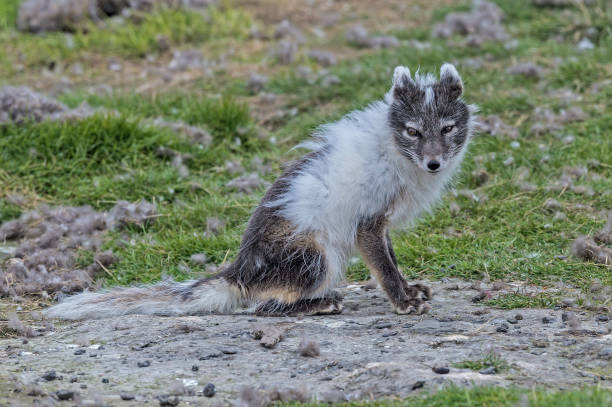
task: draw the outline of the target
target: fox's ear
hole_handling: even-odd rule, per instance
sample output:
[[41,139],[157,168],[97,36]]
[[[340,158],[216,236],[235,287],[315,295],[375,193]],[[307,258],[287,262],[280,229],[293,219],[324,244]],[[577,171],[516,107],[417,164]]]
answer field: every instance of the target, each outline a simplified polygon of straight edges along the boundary
[[402,88],[406,87],[408,83],[412,80],[411,75],[409,68],[402,66],[398,66],[394,69],[392,85],[394,89],[397,87]]
[[446,63],[441,66],[440,72],[440,84],[448,91],[449,99],[454,100],[460,97],[463,93],[463,85],[462,80],[457,71],[455,67],[452,64]]
[[414,85],[409,68],[402,66],[397,66],[394,70],[391,90],[390,94],[397,100],[401,94],[407,92]]

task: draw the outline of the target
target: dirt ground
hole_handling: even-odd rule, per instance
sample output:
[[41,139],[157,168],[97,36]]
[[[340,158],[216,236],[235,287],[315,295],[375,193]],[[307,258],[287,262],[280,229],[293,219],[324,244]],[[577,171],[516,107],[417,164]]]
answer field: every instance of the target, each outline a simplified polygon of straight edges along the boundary
[[[441,282],[428,282],[435,290],[432,313],[421,316],[400,316],[393,314],[382,290],[366,285],[349,285],[342,288],[345,309],[341,315],[325,316],[266,318],[256,317],[245,310],[232,315],[173,317],[131,316],[80,322],[56,323],[52,330],[39,337],[5,339],[0,342],[0,357],[3,367],[0,376],[0,405],[30,405],[36,400],[52,404],[59,398],[68,396],[79,405],[169,405],[178,400],[184,405],[208,405],[235,400],[244,405],[261,405],[262,400],[244,399],[245,386],[285,399],[332,401],[406,396],[417,392],[434,390],[449,383],[463,385],[491,385],[560,388],[596,385],[612,388],[612,320],[605,315],[569,308],[508,310],[491,308],[474,301],[480,292],[496,296],[506,293],[535,293],[541,290],[518,284],[478,286],[463,281],[447,279]],[[475,371],[454,367],[455,362],[483,360],[488,354],[506,362],[506,368]],[[216,394],[209,398],[211,385],[215,386]],[[274,344],[279,332],[282,340]]]

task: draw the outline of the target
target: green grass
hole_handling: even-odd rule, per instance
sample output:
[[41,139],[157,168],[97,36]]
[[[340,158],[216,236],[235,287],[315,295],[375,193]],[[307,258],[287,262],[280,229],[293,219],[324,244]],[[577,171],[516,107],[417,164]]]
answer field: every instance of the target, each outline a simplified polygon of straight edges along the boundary
[[[537,284],[549,284],[560,280],[585,288],[595,279],[612,286],[611,268],[568,257],[570,244],[576,236],[598,230],[605,222],[598,212],[612,208],[612,168],[609,164],[612,151],[611,84],[606,85],[595,95],[589,87],[610,77],[609,8],[601,2],[586,14],[576,8],[538,9],[525,0],[519,8],[514,1],[498,1],[506,13],[507,28],[518,41],[518,48],[509,51],[498,44],[485,44],[481,49],[452,46],[448,41],[428,38],[422,27],[414,31],[397,31],[397,36],[431,41],[432,48],[420,50],[408,47],[377,51],[355,58],[349,58],[330,68],[330,73],[339,76],[341,83],[327,88],[294,76],[290,67],[272,76],[267,90],[286,97],[299,114],[280,119],[267,129],[277,141],[275,145],[256,137],[260,130],[243,102],[246,80],[226,75],[223,80],[195,81],[189,92],[164,91],[148,97],[127,92],[116,92],[111,96],[94,96],[79,88],[60,98],[72,107],[86,100],[91,105],[118,111],[122,117],[98,117],[71,124],[36,124],[0,129],[0,193],[23,192],[36,195],[53,204],[89,204],[104,210],[120,199],[147,199],[157,203],[161,215],[155,224],[129,233],[134,246],[123,245],[124,236],[116,236],[106,244],[122,257],[107,284],[153,281],[164,274],[188,277],[179,267],[196,251],[205,251],[213,262],[230,261],[236,253],[248,217],[264,190],[248,197],[228,190],[224,185],[235,176],[224,170],[226,160],[238,160],[250,172],[253,157],[261,157],[274,169],[265,179],[272,182],[284,162],[299,154],[288,150],[311,133],[317,126],[380,98],[388,89],[393,66],[400,64],[436,71],[444,61],[489,55],[480,69],[459,68],[466,85],[466,100],[479,104],[483,115],[496,114],[520,129],[520,149],[511,149],[509,138],[484,136],[475,138],[456,187],[471,189],[484,198],[479,202],[449,196],[431,213],[424,216],[412,229],[394,232],[395,249],[403,272],[410,278],[440,278],[446,276],[516,280]],[[50,34],[41,37],[14,33],[7,27],[0,32],[0,42],[8,51],[3,57],[12,64],[18,47],[26,67],[61,58],[68,62],[80,55],[117,52],[123,57],[136,58],[156,50],[155,34],[163,33],[175,44],[200,46],[213,42],[217,48],[244,39],[252,18],[237,8],[212,9],[207,16],[182,11],[160,10],[136,24],[113,25],[73,35],[74,48],[67,48],[65,34]],[[589,115],[586,121],[566,125],[560,134],[532,135],[529,130],[536,121],[532,110],[540,105],[558,111],[563,105],[547,93],[560,88],[568,88],[583,97],[577,104]],[[160,116],[203,127],[211,131],[215,141],[209,149],[198,149],[171,132],[137,124],[140,119]],[[593,158],[605,164],[592,170],[600,177],[578,181],[596,191],[592,197],[546,189],[562,175],[564,166],[584,165]],[[193,155],[189,177],[181,180],[176,170],[153,153],[160,144]],[[550,307],[555,298],[515,295],[494,298],[488,304],[503,307]],[[549,69],[547,77],[536,80],[505,74],[507,66],[530,59]],[[600,27],[595,51],[576,52],[574,34],[580,33],[587,18]],[[551,197],[562,203],[569,219],[557,222],[542,204]],[[228,226],[217,236],[202,236],[209,216],[224,218]],[[538,186],[535,191],[521,192],[515,183],[516,174],[524,168],[530,169],[528,181]],[[362,261],[350,265],[348,278],[363,280],[370,275]],[[0,199],[0,219],[6,220],[18,215],[21,209]],[[482,167],[490,174],[490,182],[479,187],[471,172]],[[0,14],[5,20],[14,15],[15,3],[3,3]],[[448,204],[454,200],[462,209],[457,215],[451,215]],[[567,146],[560,138],[572,134],[576,140]],[[450,8],[436,12],[433,20],[441,20]],[[512,166],[502,164],[510,154],[515,158]],[[192,191],[191,183],[201,184],[201,191]],[[27,153],[32,147],[40,154],[34,158]],[[587,204],[592,210],[576,209],[577,204]],[[467,2],[451,8],[463,11]],[[216,96],[221,88],[225,96]]]
[[0,30],[7,30],[15,26],[16,22],[18,7],[21,1],[22,0],[3,0],[0,4]]
[[498,355],[492,353],[487,355],[483,358],[478,360],[466,360],[453,364],[454,367],[461,368],[469,369],[475,371],[480,371],[487,368],[491,367],[495,367],[496,373],[500,373],[508,370],[510,367],[507,361],[506,361]]
[[[543,390],[525,390],[513,388],[487,387],[462,388],[451,386],[443,389],[433,395],[417,396],[410,397],[403,400],[386,400],[364,401],[336,404],[343,407],[398,407],[402,406],[409,407],[512,407],[518,406],[531,407],[600,407],[612,405],[612,391],[598,387],[587,388],[579,390],[554,392]],[[305,404],[297,404],[286,403],[282,406],[306,406],[311,407],[328,405],[315,403]]]
[[203,44],[213,40],[220,44],[245,39],[251,24],[251,18],[241,10],[233,8],[208,8],[204,13],[179,9],[161,8],[152,13],[146,13],[138,16],[138,22],[132,23],[117,19],[107,20],[107,26],[101,27],[90,22],[74,28],[74,33],[65,33],[55,32],[37,35],[24,33],[15,36],[13,26],[16,13],[13,0],[5,5],[0,5],[0,45],[4,51],[0,56],[0,74],[6,76],[15,73],[14,60],[19,59],[20,65],[26,69],[58,63],[69,63],[81,58],[86,60],[92,53],[104,55],[116,55],[120,57],[139,58],[165,50],[158,39],[161,35],[166,38],[167,46],[174,47]]
[[505,294],[484,302],[484,304],[504,309],[527,308],[552,308],[559,303],[559,298],[545,293],[541,293],[534,295],[527,295],[515,293]]

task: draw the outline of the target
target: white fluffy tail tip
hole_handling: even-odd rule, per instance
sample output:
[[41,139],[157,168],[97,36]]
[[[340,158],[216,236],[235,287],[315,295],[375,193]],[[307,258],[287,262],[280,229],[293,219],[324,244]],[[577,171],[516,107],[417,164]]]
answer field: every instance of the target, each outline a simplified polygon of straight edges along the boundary
[[224,279],[215,279],[194,286],[194,281],[179,283],[163,282],[153,286],[145,287],[116,288],[109,291],[97,293],[87,292],[69,297],[60,303],[44,311],[45,315],[49,317],[70,320],[97,319],[132,314],[158,315],[163,316],[205,314],[230,312],[241,304],[241,299],[238,292],[231,287]]

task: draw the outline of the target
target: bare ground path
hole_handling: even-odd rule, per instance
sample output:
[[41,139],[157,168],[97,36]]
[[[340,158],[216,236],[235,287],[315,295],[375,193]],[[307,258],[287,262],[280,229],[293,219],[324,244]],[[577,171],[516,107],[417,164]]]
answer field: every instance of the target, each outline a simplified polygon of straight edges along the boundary
[[[175,393],[185,405],[204,405],[236,399],[244,386],[279,391],[287,397],[328,400],[406,396],[416,391],[433,390],[451,382],[461,385],[509,385],[563,388],[597,384],[612,388],[612,320],[587,311],[562,309],[497,310],[472,301],[478,293],[469,282],[447,279],[443,282],[430,282],[436,293],[431,314],[421,316],[400,316],[393,314],[382,291],[359,285],[344,286],[345,311],[339,316],[263,318],[244,313],[221,316],[166,317],[134,316],[70,323],[56,323],[54,331],[26,342],[19,338],[1,340],[0,345],[0,405],[12,403],[30,405],[35,397],[26,394],[40,393],[57,398],[56,390],[67,390],[84,405],[140,405],[145,402],[158,404],[157,396]],[[452,366],[457,362],[481,360],[490,354],[507,364],[508,368],[481,372]],[[282,340],[269,349],[252,337],[259,330],[272,336],[283,331]],[[320,350],[320,356],[302,356],[298,350],[303,341],[315,341]],[[216,394],[211,398],[203,397],[203,387],[209,383],[215,384]],[[519,287],[509,283],[493,295],[517,291]],[[442,375],[433,371],[432,367],[448,367],[450,372]],[[49,371],[55,371],[56,380],[42,379]],[[520,287],[522,291],[537,291],[532,287]]]

